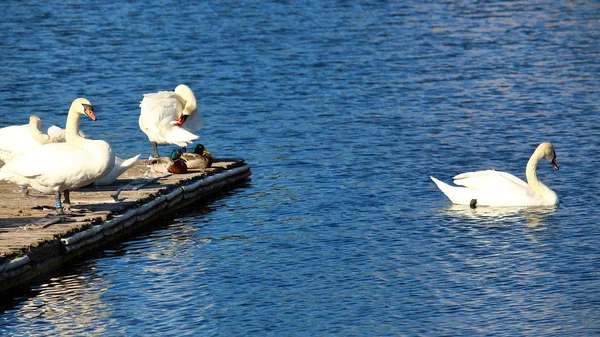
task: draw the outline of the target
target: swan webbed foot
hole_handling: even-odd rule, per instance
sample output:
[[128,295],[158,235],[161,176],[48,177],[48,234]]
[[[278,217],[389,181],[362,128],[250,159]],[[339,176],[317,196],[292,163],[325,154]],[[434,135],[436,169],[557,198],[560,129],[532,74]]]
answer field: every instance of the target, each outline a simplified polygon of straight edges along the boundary
[[64,214],[71,214],[71,208],[70,195],[70,191],[68,190],[64,190],[63,193],[64,199],[62,203],[62,210]]
[[475,209],[477,206],[477,199],[472,199],[470,202],[469,206],[471,207],[469,208]]
[[64,202],[66,203],[63,203],[61,211],[63,212],[60,214],[70,214],[72,213],[71,209],[71,205],[72,204]]

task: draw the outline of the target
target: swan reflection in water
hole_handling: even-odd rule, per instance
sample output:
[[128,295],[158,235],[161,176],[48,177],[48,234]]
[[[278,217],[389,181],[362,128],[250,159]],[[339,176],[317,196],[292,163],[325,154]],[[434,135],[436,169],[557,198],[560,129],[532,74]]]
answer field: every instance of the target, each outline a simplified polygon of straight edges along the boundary
[[521,207],[483,207],[471,208],[470,206],[453,204],[449,207],[441,211],[444,215],[448,215],[458,219],[466,219],[475,220],[481,224],[499,224],[507,221],[512,222],[520,218],[524,218],[528,227],[537,227],[555,212],[556,206]]

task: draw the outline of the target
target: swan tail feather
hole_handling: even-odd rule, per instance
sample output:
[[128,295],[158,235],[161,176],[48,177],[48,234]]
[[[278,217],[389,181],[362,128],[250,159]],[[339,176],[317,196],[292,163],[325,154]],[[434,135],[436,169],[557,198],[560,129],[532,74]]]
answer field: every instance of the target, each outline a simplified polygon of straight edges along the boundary
[[119,164],[119,166],[124,167],[131,167],[137,160],[141,155],[142,154],[138,154],[138,155],[132,157],[125,160],[122,160]]
[[170,130],[164,137],[167,143],[174,144],[182,147],[187,145],[191,143],[200,137],[178,126],[173,126]]
[[477,198],[474,192],[467,188],[461,187],[452,186],[439,180],[432,176],[430,176],[431,179],[436,185],[454,204],[469,205],[472,200]]

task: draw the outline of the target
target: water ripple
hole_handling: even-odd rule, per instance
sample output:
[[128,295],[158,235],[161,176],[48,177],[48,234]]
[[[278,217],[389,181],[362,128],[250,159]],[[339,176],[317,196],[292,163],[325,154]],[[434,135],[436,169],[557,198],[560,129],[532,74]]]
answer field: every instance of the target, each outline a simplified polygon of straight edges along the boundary
[[[252,164],[253,180],[240,188],[190,208],[169,220],[75,263],[1,301],[0,334],[17,336],[143,336],[332,335],[355,336],[420,335],[595,335],[599,333],[598,215],[600,181],[597,168],[600,130],[598,40],[600,6],[593,2],[390,2],[356,3],[319,1],[307,3],[265,2],[177,4],[166,2],[37,2],[13,0],[1,2],[3,39],[0,67],[0,127],[23,122],[30,113],[40,114],[45,124],[63,125],[67,107],[74,97],[87,96],[97,107],[99,122],[82,121],[82,130],[93,138],[109,139],[118,156],[151,155],[151,146],[136,124],[142,93],[168,89],[184,81],[195,89],[206,126],[199,138],[216,156],[243,157]],[[558,207],[496,210],[453,207],[428,178],[430,174],[447,181],[460,172],[493,168],[523,177],[527,159],[540,141],[553,141],[562,170],[555,172],[543,161],[538,176],[559,194],[562,203]]]

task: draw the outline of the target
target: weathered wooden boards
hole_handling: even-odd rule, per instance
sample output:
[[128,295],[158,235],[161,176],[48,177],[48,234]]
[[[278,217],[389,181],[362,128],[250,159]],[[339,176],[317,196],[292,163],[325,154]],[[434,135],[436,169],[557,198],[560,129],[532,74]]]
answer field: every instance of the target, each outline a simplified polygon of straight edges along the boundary
[[93,249],[107,240],[114,239],[126,234],[131,229],[147,224],[158,217],[165,216],[182,207],[189,205],[217,192],[248,180],[251,173],[250,168],[242,159],[217,159],[210,169],[190,171],[186,174],[168,175],[156,174],[149,169],[146,161],[140,161],[109,186],[80,188],[71,192],[72,212],[69,216],[57,215],[53,207],[53,196],[29,191],[33,197],[25,197],[19,186],[0,182],[0,292],[8,289],[52,268],[81,253]]

